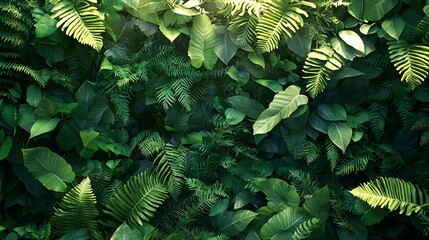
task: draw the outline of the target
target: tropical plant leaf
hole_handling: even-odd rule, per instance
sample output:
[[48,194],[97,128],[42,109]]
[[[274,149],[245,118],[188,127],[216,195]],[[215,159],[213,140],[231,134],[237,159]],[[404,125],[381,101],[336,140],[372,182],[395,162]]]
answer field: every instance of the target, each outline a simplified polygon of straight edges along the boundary
[[231,211],[226,211],[216,215],[212,218],[212,222],[213,226],[217,228],[221,232],[229,236],[235,236],[242,232],[246,227],[258,214],[248,210],[238,210],[233,212]]
[[399,0],[355,0],[348,6],[348,10],[351,15],[359,20],[376,21],[380,20],[382,18],[391,10],[398,4]]
[[57,26],[69,36],[71,36],[83,44],[89,45],[90,46],[98,51],[100,51],[103,45],[103,40],[102,35],[105,29],[103,21],[103,14],[94,6],[90,4],[94,1],[82,0],[71,1],[69,0],[61,0],[55,4],[51,11],[54,14],[50,17],[59,19]]
[[330,209],[330,195],[329,188],[326,186],[316,191],[312,194],[311,195],[306,197],[305,200],[304,204],[302,205],[302,209],[308,213],[313,217],[319,219],[319,220],[324,222],[328,218]]
[[226,26],[216,26],[216,24],[214,29],[216,34],[216,47],[215,45],[214,51],[219,59],[225,64],[227,65],[228,63],[236,53],[237,51],[237,45],[233,42],[229,33]]
[[9,137],[6,137],[0,145],[0,160],[2,160],[6,158],[9,154],[10,151],[12,147],[12,138],[8,136]]
[[55,209],[54,215],[51,217],[50,222],[56,235],[62,235],[71,230],[82,228],[88,229],[89,234],[97,230],[97,224],[96,220],[98,213],[96,206],[97,201],[92,189],[92,188],[89,176],[81,181],[81,183],[71,189],[63,198],[57,209]]
[[362,53],[365,53],[365,48],[364,43],[362,39],[355,31],[351,30],[341,30],[338,34],[341,39],[348,45],[352,47]]
[[60,121],[60,119],[58,118],[40,118],[33,124],[30,130],[30,138],[32,138],[51,131],[54,130]]
[[401,17],[395,16],[397,17],[392,17],[383,21],[382,26],[383,30],[392,37],[397,40],[399,40],[399,38],[401,35],[405,27],[405,22]]
[[270,104],[268,109],[264,110],[253,125],[254,135],[258,134],[262,134],[266,133],[270,131],[283,119],[288,117],[297,110],[299,106],[307,104],[308,100],[307,96],[303,95],[300,95],[300,88],[296,86],[292,85],[285,90],[275,95],[274,100]]
[[204,67],[209,70],[213,69],[215,64],[217,60],[217,57],[214,51],[216,46],[216,37],[213,26],[208,15],[202,14],[195,17],[194,16],[193,25],[191,32],[189,45],[188,54],[191,59],[191,63],[193,67],[200,68],[204,63]]
[[399,210],[399,213],[409,216],[414,212],[419,213],[425,210],[423,208],[429,201],[429,196],[426,190],[404,180],[396,178],[389,178],[383,177],[363,184],[350,191],[350,193],[368,203],[372,208],[379,207],[383,208],[386,207],[391,211]]
[[286,183],[286,182],[280,179],[270,178],[263,182],[256,183],[257,187],[267,196],[268,203],[266,205],[275,211],[279,212],[288,207],[289,206],[298,206],[300,199],[295,187]]
[[401,76],[401,80],[409,83],[413,88],[419,85],[429,76],[429,65],[426,63],[429,62],[429,46],[423,45],[418,43],[410,45],[407,41],[401,40],[397,42],[390,42],[389,49],[389,56],[392,62]]
[[328,135],[331,141],[345,153],[346,149],[349,144],[352,137],[352,132],[353,134],[352,128],[346,123],[342,123],[334,122],[329,125],[328,130]]
[[282,35],[289,39],[292,38],[292,34],[296,32],[305,24],[302,16],[308,17],[307,12],[302,9],[303,6],[313,8],[317,7],[314,3],[305,1],[281,0],[275,0],[273,1],[268,1],[264,3],[265,11],[258,24],[256,27],[257,37],[257,48],[262,53],[271,51],[278,48],[280,40]]
[[262,104],[255,100],[245,96],[237,95],[236,96],[232,96],[227,99],[228,103],[230,104],[236,109],[245,114],[249,117],[253,119],[257,119],[261,113],[262,112],[264,111],[264,108]]
[[308,220],[301,223],[294,233],[292,237],[293,240],[298,240],[305,239],[309,237],[313,230],[319,226],[320,220],[316,218],[312,218]]
[[22,152],[24,160],[24,165],[31,173],[38,180],[48,189],[52,191],[61,192],[66,191],[67,187],[66,183],[72,182],[75,178],[75,174],[72,169],[70,165],[61,157],[57,154],[45,147],[35,147],[37,148],[22,149]]
[[166,187],[162,181],[155,175],[151,175],[146,171],[136,175],[132,176],[123,187],[122,189],[109,198],[105,205],[105,209],[104,212],[115,219],[120,223],[124,221],[131,225],[143,225],[145,221],[149,221],[149,218],[153,216],[155,212],[168,196],[168,192]]
[[260,237],[263,239],[279,240],[288,239],[292,239],[292,237],[295,233],[301,224],[308,219],[297,206],[292,207],[287,207],[281,212],[275,215],[268,220],[268,222],[263,225],[260,232]]

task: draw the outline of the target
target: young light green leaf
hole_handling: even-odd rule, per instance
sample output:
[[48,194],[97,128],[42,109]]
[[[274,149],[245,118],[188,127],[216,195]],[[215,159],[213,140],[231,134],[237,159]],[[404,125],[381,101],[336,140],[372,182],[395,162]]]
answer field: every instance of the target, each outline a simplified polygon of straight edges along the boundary
[[196,68],[200,68],[204,63],[204,67],[209,70],[213,69],[215,64],[217,60],[217,57],[214,51],[216,44],[216,37],[213,26],[208,15],[202,14],[195,17],[194,16],[193,25],[191,32],[188,52],[189,58],[190,56],[192,66]]
[[329,125],[328,131],[328,135],[331,141],[345,153],[346,149],[349,144],[352,137],[352,129],[348,124],[344,123],[336,122],[334,122]]
[[69,164],[60,156],[49,149],[45,147],[35,147],[37,148],[26,149],[22,149],[24,162],[25,167],[31,172],[33,176],[37,179],[49,190],[58,192],[62,192],[66,191],[67,187],[66,183],[69,183],[73,181],[75,177],[75,174],[72,169],[70,164]]
[[351,30],[343,30],[339,32],[339,37],[348,45],[352,47],[362,53],[366,52],[365,51],[365,48],[364,43],[361,37],[355,32]]
[[246,227],[258,214],[248,210],[239,210],[234,212],[230,211],[226,211],[221,213],[217,215],[212,218],[212,224],[221,232],[230,237],[235,236],[242,232]]
[[254,135],[259,134],[263,134],[268,132],[272,130],[281,120],[286,118],[290,116],[293,112],[297,110],[299,106],[303,105],[308,103],[308,98],[304,95],[300,95],[300,88],[296,86],[292,85],[285,90],[275,95],[274,100],[270,104],[268,109],[264,110],[253,125]]
[[399,38],[405,27],[405,22],[401,17],[397,16],[396,17],[392,17],[387,19],[382,23],[382,27],[386,33],[397,40],[399,40]]
[[41,118],[37,120],[36,121],[32,126],[30,130],[30,139],[32,138],[51,131],[55,129],[55,128],[58,124],[60,122],[60,118]]

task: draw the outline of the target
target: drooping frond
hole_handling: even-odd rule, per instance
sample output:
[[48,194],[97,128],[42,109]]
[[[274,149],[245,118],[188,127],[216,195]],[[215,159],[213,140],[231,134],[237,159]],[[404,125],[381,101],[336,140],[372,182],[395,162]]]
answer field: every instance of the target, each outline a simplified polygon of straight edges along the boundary
[[316,144],[312,142],[308,141],[304,147],[304,155],[306,159],[308,164],[311,163],[320,158],[321,154],[321,149],[320,145]]
[[158,132],[155,132],[151,130],[145,130],[140,133],[131,140],[131,149],[135,149],[137,146],[144,156],[148,157],[152,156],[157,153],[161,150],[164,144],[164,142]]
[[347,175],[365,170],[368,164],[372,157],[368,154],[358,154],[349,159],[343,159],[336,167],[335,173],[342,176]]
[[87,177],[79,184],[71,189],[63,198],[59,206],[55,211],[50,221],[55,235],[60,236],[71,230],[82,228],[87,228],[90,233],[97,230],[97,223],[96,219],[98,215],[98,212],[96,208],[96,199],[92,189],[89,177]]
[[401,40],[397,42],[389,42],[389,52],[390,58],[395,67],[401,76],[401,80],[406,82],[410,84],[413,88],[419,85],[428,77],[429,73],[429,65],[427,64],[429,61],[429,47],[421,44],[416,43],[411,45],[404,40]]
[[258,23],[259,19],[255,16],[247,14],[242,15],[244,16],[237,16],[231,19],[228,23],[228,28],[231,34],[232,39],[237,45],[239,47],[246,49],[250,47],[254,44],[256,37],[256,27]]
[[425,211],[424,207],[429,201],[429,196],[426,190],[404,180],[396,178],[379,178],[379,179],[365,183],[349,192],[355,196],[368,203],[372,208],[379,207],[383,208],[386,207],[391,211],[399,210],[399,214],[411,215],[413,212],[418,213]]
[[312,218],[308,220],[301,223],[295,231],[293,235],[292,234],[292,239],[295,240],[307,239],[314,229],[319,226],[320,220],[317,218]]
[[395,107],[400,119],[402,120],[404,124],[408,122],[413,116],[414,114],[412,111],[415,105],[416,100],[413,98],[405,94],[403,94],[395,97],[393,103]]
[[123,187],[121,191],[116,192],[105,204],[104,212],[115,219],[119,223],[126,222],[131,225],[137,224],[139,225],[143,225],[143,221],[149,221],[150,218],[153,217],[154,213],[159,207],[168,197],[168,191],[165,185],[156,175],[150,174],[146,171],[136,175],[132,176]]
[[417,25],[415,29],[415,35],[422,38],[423,43],[428,44],[429,44],[429,16],[425,16]]
[[375,101],[370,104],[368,111],[371,117],[369,124],[371,132],[375,135],[376,139],[377,140],[381,140],[382,136],[385,134],[384,130],[388,112],[388,109],[386,105]]
[[221,0],[223,1],[215,1],[216,5],[219,10],[218,11],[219,14],[229,17],[234,18],[238,16],[242,16],[246,14],[250,15],[255,16],[260,19],[260,14],[262,13],[264,9],[263,4],[257,1],[253,0],[225,0],[227,1]]
[[340,152],[338,148],[339,147],[336,147],[332,141],[328,140],[325,142],[326,156],[330,164],[331,169],[333,172],[337,165],[340,160]]
[[103,41],[102,34],[104,33],[105,29],[103,21],[103,16],[93,4],[95,2],[91,0],[78,0],[74,1],[66,0],[59,0],[52,9],[52,18],[58,18],[59,20],[57,26],[69,36],[71,36],[83,44],[89,45],[96,50],[100,51],[103,45]]
[[271,51],[278,48],[281,36],[287,38],[291,38],[293,33],[294,33],[304,25],[304,21],[302,16],[308,17],[308,13],[301,8],[304,7],[308,7],[315,8],[316,6],[314,3],[300,0],[301,1],[289,0],[275,0],[263,2],[265,10],[256,28],[257,36],[257,49],[263,53]]
[[306,59],[303,70],[304,75],[303,77],[307,82],[307,92],[313,97],[317,96],[319,93],[323,92],[327,85],[327,83],[330,79],[330,74],[334,71],[338,70],[343,67],[345,63],[342,57],[331,47],[326,46],[318,49],[315,49],[309,53]]

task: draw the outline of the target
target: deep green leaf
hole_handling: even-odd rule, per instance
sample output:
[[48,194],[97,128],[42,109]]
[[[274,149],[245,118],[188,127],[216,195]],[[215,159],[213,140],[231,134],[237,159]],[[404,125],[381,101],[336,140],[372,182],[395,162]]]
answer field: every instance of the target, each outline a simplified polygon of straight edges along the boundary
[[230,125],[235,125],[239,123],[245,119],[246,114],[233,108],[228,108],[225,110],[225,114],[226,122]]
[[17,120],[17,123],[18,125],[29,133],[30,133],[31,128],[34,124],[39,118],[35,113],[35,111],[34,107],[33,107],[28,104],[21,104],[19,108]]
[[262,226],[260,233],[260,237],[263,239],[280,240],[291,239],[296,230],[300,224],[308,219],[296,205],[292,207],[286,207],[284,210],[270,218],[267,223]]
[[6,158],[9,154],[10,149],[11,151],[12,145],[12,138],[8,136],[4,139],[4,140],[0,145],[0,160],[2,160]]
[[60,119],[58,118],[39,118],[41,119],[37,119],[36,121],[32,126],[30,130],[30,139],[32,138],[51,131],[54,130],[60,121]]
[[257,101],[251,98],[245,96],[237,95],[236,96],[232,96],[227,99],[228,103],[233,107],[241,112],[242,112],[252,119],[257,119],[261,113],[264,109],[263,105]]
[[398,40],[405,27],[405,22],[401,17],[397,16],[396,17],[392,17],[383,21],[382,26],[383,30],[392,37]]
[[331,141],[345,153],[346,149],[349,144],[352,137],[352,129],[348,124],[344,123],[343,123],[334,122],[329,125],[328,131],[328,135]]
[[62,236],[59,240],[85,240],[89,239],[88,230],[85,228],[81,228],[77,229],[71,230]]
[[337,104],[322,104],[318,106],[317,111],[318,115],[323,119],[327,120],[328,121],[346,121],[347,119],[347,114],[345,110],[341,105]]
[[217,215],[212,218],[212,222],[213,226],[223,233],[228,236],[235,236],[242,232],[246,227],[258,214],[248,210],[238,210],[236,211],[226,211],[221,213]]
[[35,33],[37,38],[43,38],[48,36],[55,32],[57,30],[56,23],[57,25],[57,21],[52,18],[51,17],[50,15],[46,14],[44,14],[38,19],[36,24],[35,25]]
[[281,211],[289,206],[296,206],[299,204],[300,198],[294,186],[287,184],[284,180],[274,178],[270,178],[265,181],[256,183],[257,187],[267,196],[268,203],[267,204],[270,208],[278,212]]
[[214,28],[216,36],[216,47],[215,45],[214,51],[219,59],[225,64],[227,65],[232,58],[236,53],[238,48],[237,46],[232,40],[226,26],[224,26],[214,25]]
[[377,21],[384,17],[384,16],[398,4],[399,0],[354,0],[348,7],[349,13],[354,17],[360,20]]
[[42,97],[41,91],[40,88],[37,87],[33,85],[31,85],[27,87],[27,103],[34,107],[37,107]]
[[67,187],[66,183],[69,183],[73,181],[75,177],[75,174],[72,170],[71,165],[66,162],[62,157],[45,147],[35,147],[37,148],[26,149],[22,149],[23,154],[24,164],[33,175],[37,179],[49,190],[58,192],[62,192],[66,191]]

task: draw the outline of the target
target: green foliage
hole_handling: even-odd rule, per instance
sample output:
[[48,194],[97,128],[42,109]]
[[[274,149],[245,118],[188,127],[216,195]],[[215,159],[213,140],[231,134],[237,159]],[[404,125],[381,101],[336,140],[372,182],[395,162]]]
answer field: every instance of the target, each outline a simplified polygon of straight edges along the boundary
[[105,29],[103,22],[103,17],[96,7],[92,5],[95,1],[91,0],[76,0],[78,1],[60,0],[62,1],[57,1],[51,11],[52,13],[52,18],[58,18],[59,20],[56,25],[69,36],[71,36],[83,44],[89,45],[90,46],[98,51],[100,51],[103,45],[102,35]]
[[90,233],[97,230],[96,218],[98,217],[98,212],[96,208],[96,198],[92,190],[91,183],[89,178],[86,178],[68,192],[63,198],[59,206],[50,220],[54,234],[61,236],[73,229],[87,228]]
[[108,215],[114,218],[117,222],[121,222],[125,221],[130,224],[135,225],[133,224],[143,225],[145,221],[149,221],[149,218],[153,217],[155,211],[165,200],[168,196],[167,193],[167,189],[158,176],[149,174],[147,172],[143,172],[139,174],[132,176],[123,187],[123,188],[119,190],[112,196],[109,199],[106,203],[104,212]]

